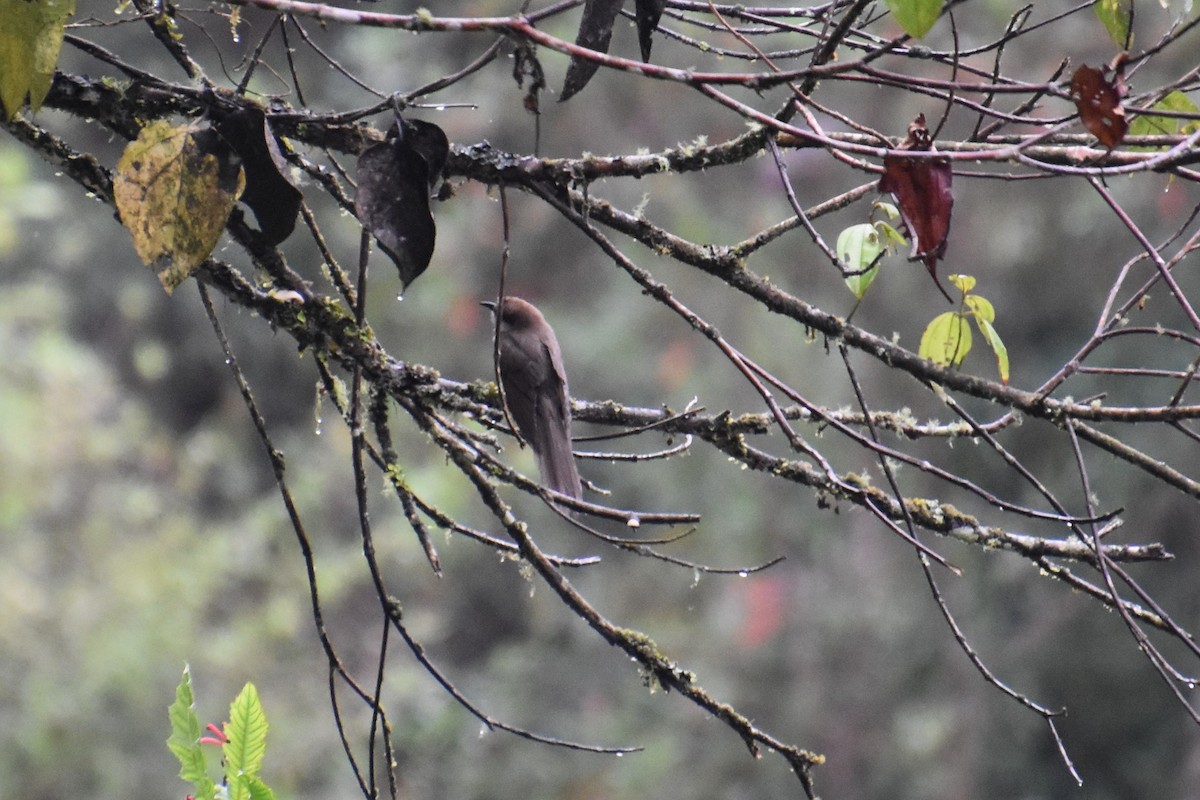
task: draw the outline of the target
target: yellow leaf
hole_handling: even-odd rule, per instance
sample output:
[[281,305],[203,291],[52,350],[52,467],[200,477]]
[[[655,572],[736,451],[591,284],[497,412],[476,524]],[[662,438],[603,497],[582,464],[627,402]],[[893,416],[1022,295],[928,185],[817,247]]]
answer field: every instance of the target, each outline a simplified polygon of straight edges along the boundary
[[957,287],[965,294],[970,292],[976,286],[976,280],[973,276],[960,274],[952,274],[947,277],[948,281]]
[[75,0],[0,0],[0,102],[8,119],[13,119],[26,101],[36,113],[49,91],[62,43],[64,27],[67,19],[75,10]]
[[957,312],[944,312],[933,319],[924,331],[919,348],[919,355],[939,365],[957,367],[970,351],[972,344],[972,334],[966,316]]
[[146,264],[153,265],[168,293],[185,280],[208,258],[218,241],[233,207],[245,186],[244,170],[211,128],[198,124],[175,126],[160,120],[145,127],[136,140],[128,145],[118,163],[114,183],[114,194],[121,221],[132,234],[136,251]]

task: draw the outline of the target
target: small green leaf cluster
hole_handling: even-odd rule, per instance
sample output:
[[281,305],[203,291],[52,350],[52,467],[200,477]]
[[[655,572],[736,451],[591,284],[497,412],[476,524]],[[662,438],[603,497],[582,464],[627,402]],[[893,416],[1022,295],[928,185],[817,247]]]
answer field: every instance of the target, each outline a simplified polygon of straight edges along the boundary
[[221,745],[225,779],[219,788],[209,775],[203,745],[200,722],[196,714],[189,667],[185,666],[175,701],[168,709],[172,732],[166,744],[181,762],[180,778],[193,784],[195,800],[274,800],[275,795],[258,775],[265,752],[265,741],[268,725],[256,689],[252,683],[247,683],[230,706],[229,719],[211,741]]
[[877,202],[872,209],[882,211],[887,219],[853,225],[843,230],[839,235],[836,245],[836,253],[847,273],[845,281],[857,300],[861,300],[877,275],[880,261],[884,255],[894,254],[902,247],[907,245],[907,240],[894,226],[901,218],[895,206],[889,203]]
[[973,344],[972,330],[969,323],[973,320],[980,333],[992,349],[996,357],[1001,380],[1007,384],[1009,377],[1009,362],[1007,350],[994,327],[995,311],[992,303],[983,297],[971,293],[976,284],[976,279],[972,276],[953,274],[948,276],[948,280],[962,292],[962,301],[958,310],[941,313],[931,321],[923,333],[919,348],[919,355],[939,365],[958,367],[970,351]]

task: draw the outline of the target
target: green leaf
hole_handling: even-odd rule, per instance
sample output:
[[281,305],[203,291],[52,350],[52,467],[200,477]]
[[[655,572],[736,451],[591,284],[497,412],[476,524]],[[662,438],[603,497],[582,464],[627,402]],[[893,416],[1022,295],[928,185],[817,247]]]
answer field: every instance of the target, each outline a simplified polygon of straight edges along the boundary
[[0,0],[0,73],[0,102],[8,119],[13,119],[26,101],[34,112],[39,109],[50,89],[63,38],[64,27],[68,17],[74,13],[76,0]]
[[256,689],[252,683],[247,683],[231,705],[229,721],[224,729],[228,741],[223,748],[226,765],[226,775],[230,778],[231,796],[233,798],[233,777],[238,776],[253,776],[259,773],[265,751],[265,742],[268,726]]
[[161,119],[143,128],[136,140],[128,145],[119,161],[113,183],[114,196],[122,223],[130,231],[138,254],[146,264],[153,264],[168,294],[192,274],[212,254],[234,205],[245,187],[245,172],[215,131],[198,123],[176,127]]
[[969,295],[965,297],[965,303],[967,307],[977,320],[990,323],[994,321],[995,317],[995,312],[992,303],[979,295]]
[[998,370],[1002,382],[1007,384],[1009,379],[1009,362],[1007,348],[990,322],[977,318],[976,321],[980,331],[994,352],[997,360]]
[[[869,223],[862,223],[845,228],[839,236],[836,245],[836,251],[839,259],[849,271],[859,273],[846,277],[845,283],[860,301],[878,273],[877,259],[887,250],[875,226]],[[868,269],[871,264],[876,264]]]
[[[1164,135],[1187,134],[1195,131],[1200,125],[1200,121],[1139,114],[1133,120],[1128,130],[1129,135]],[[1152,110],[1168,112],[1178,112],[1193,113],[1200,112],[1200,108],[1183,92],[1173,91],[1152,106]],[[1158,148],[1146,147],[1138,149],[1167,149],[1163,146]]]
[[897,22],[908,35],[918,39],[924,36],[932,27],[940,15],[944,0],[885,0],[887,5]]
[[245,781],[249,796],[249,800],[275,800],[275,796],[272,790],[257,776],[247,776]]
[[959,312],[944,312],[933,319],[924,331],[919,348],[919,355],[939,365],[957,367],[970,351],[972,344],[972,336],[967,317]]
[[1096,15],[1107,30],[1112,41],[1119,47],[1124,48],[1132,45],[1132,38],[1130,34],[1133,0],[1099,0],[1093,6]]
[[882,212],[890,222],[894,224],[900,222],[901,218],[899,211],[894,204],[880,200],[876,200],[872,206],[872,216],[874,216],[874,211],[878,210]]
[[214,782],[208,777],[205,757],[200,744],[201,726],[195,711],[194,700],[190,677],[190,667],[185,665],[182,677],[177,689],[175,702],[169,707],[169,718],[171,725],[171,734],[166,743],[181,763],[180,778],[195,785],[197,800],[211,800],[215,792]]
[[885,246],[892,252],[897,252],[908,245],[908,241],[897,229],[887,222],[881,221],[877,221],[873,224],[883,237]]

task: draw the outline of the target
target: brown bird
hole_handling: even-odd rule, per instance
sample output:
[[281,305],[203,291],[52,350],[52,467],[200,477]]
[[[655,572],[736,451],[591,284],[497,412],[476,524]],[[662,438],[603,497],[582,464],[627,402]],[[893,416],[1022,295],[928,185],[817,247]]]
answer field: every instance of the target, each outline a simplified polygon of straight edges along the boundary
[[[525,300],[506,296],[499,314],[499,359],[500,377],[509,412],[521,435],[530,445],[537,459],[543,483],[552,489],[576,499],[581,498],[581,485],[571,445],[571,416],[568,387],[560,349],[555,334],[539,310]],[[496,303],[485,300],[482,305],[496,313]]]

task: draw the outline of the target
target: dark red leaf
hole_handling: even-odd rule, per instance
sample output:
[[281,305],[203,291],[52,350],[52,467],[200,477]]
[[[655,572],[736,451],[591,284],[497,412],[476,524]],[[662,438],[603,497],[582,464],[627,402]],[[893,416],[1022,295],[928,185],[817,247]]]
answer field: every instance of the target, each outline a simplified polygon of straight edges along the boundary
[[397,265],[403,285],[407,286],[427,268],[435,248],[436,228],[430,209],[429,193],[440,174],[448,154],[448,141],[439,126],[419,120],[398,120],[399,124],[392,127],[386,141],[372,146],[361,154],[357,167],[358,191],[355,202],[356,213],[361,223],[375,236],[381,247]]
[[[944,256],[948,239],[953,201],[951,186],[952,174],[949,159],[917,159],[890,154],[884,157],[884,174],[879,183],[879,191],[891,193],[895,199],[912,243],[910,259],[923,261],[941,293],[953,302],[938,278],[936,268],[938,260]],[[915,151],[934,151],[923,113],[909,126],[907,139],[897,149]]]
[[1126,91],[1122,70],[1123,61],[1114,62],[1114,77],[1111,81],[1105,76],[1108,70],[1081,65],[1075,72],[1070,83],[1070,91],[1075,98],[1076,108],[1085,127],[1110,151],[1119,145],[1126,134],[1128,123],[1121,101]]
[[652,33],[656,28],[666,6],[667,0],[635,0],[636,18],[641,56],[644,63],[649,61],[652,44]]
[[[586,0],[580,26],[575,44],[602,53],[607,53],[610,45],[613,26],[616,18],[626,0]],[[595,62],[573,56],[569,64],[559,102],[565,101],[578,92],[586,85],[599,67]]]
[[263,110],[255,107],[246,107],[227,115],[216,123],[217,130],[242,159],[246,178],[246,187],[240,199],[253,211],[264,239],[271,245],[277,245],[286,239],[293,231],[303,195],[288,176],[288,167]]

